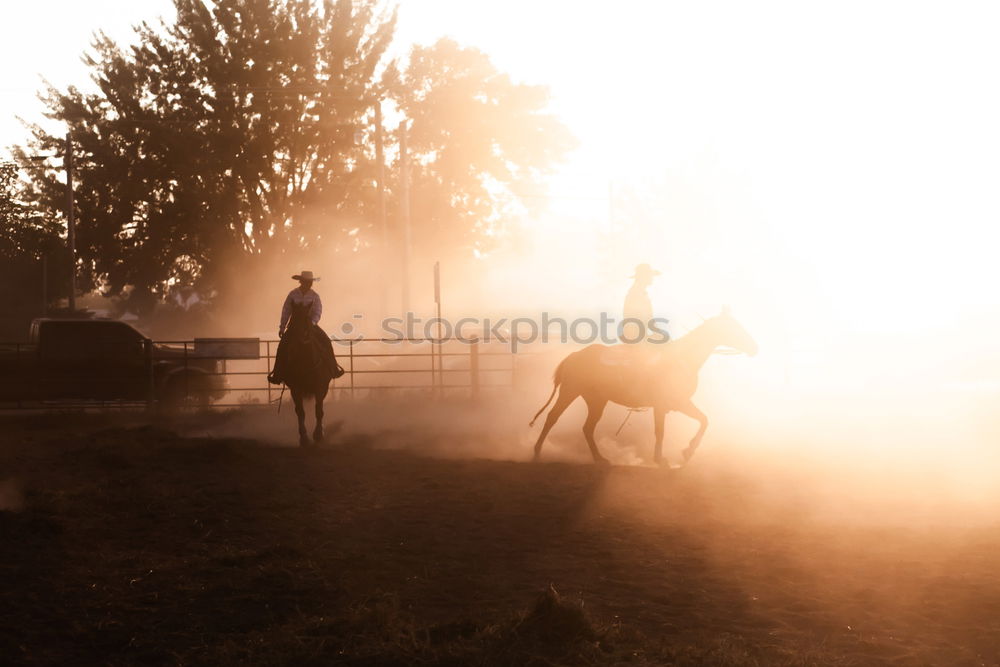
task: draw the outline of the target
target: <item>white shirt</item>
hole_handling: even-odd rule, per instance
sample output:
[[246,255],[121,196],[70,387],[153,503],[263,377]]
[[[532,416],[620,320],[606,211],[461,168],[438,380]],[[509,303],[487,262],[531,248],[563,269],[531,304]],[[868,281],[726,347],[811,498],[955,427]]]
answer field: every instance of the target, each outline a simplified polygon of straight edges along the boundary
[[311,306],[310,315],[313,324],[318,324],[322,313],[322,303],[318,294],[311,288],[304,293],[300,288],[295,288],[289,292],[284,303],[281,314],[279,330],[284,331],[291,315],[291,308],[292,304],[307,304]]

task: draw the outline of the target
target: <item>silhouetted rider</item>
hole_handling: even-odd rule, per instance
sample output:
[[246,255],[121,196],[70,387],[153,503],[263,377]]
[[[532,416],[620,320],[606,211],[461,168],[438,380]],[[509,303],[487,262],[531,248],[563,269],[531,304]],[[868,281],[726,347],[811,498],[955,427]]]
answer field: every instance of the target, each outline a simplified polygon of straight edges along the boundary
[[[650,334],[649,324],[653,317],[652,304],[647,292],[654,278],[661,273],[655,270],[647,263],[640,263],[636,268],[633,277],[634,281],[626,296],[623,310],[623,323],[620,338],[623,342],[630,344],[637,344],[647,341]],[[636,320],[626,322],[624,320]]]
[[274,384],[281,384],[286,380],[285,373],[287,365],[287,347],[283,339],[291,314],[293,304],[309,306],[309,312],[315,336],[333,377],[340,377],[344,372],[336,361],[330,337],[317,325],[322,315],[322,302],[319,294],[312,289],[314,282],[320,280],[310,271],[303,271],[296,275],[291,278],[299,281],[300,285],[289,292],[283,304],[279,326],[279,344],[272,373],[268,376],[268,381]]

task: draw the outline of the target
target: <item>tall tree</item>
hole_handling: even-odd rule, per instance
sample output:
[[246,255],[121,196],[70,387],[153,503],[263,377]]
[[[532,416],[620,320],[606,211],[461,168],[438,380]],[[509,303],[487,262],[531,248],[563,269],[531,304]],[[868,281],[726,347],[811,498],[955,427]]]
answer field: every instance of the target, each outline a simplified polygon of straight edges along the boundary
[[46,312],[49,303],[66,294],[69,274],[69,262],[68,253],[60,236],[61,227],[58,220],[37,215],[22,202],[23,192],[16,164],[0,161],[0,229],[4,230],[0,237],[0,301],[3,305],[0,326],[0,336],[4,339],[20,339],[27,331],[25,322]]
[[[395,12],[384,10],[382,0],[227,0],[175,0],[177,20],[138,26],[136,43],[126,49],[99,33],[86,59],[99,92],[47,90],[48,117],[70,126],[78,155],[78,247],[81,259],[81,284],[114,295],[128,294],[133,307],[148,308],[176,286],[229,292],[258,260],[305,252],[357,252],[377,242],[376,168],[372,143],[355,137],[371,127],[374,103],[391,97],[413,120],[414,145],[421,162],[414,188],[414,222],[434,230],[427,238],[455,239],[469,249],[500,225],[504,190],[495,198],[490,183],[510,183],[541,171],[566,148],[565,131],[552,119],[538,113],[544,103],[544,90],[517,86],[495,71],[482,53],[446,42],[417,51],[402,65],[388,63],[386,53],[393,35]],[[31,182],[30,197],[40,210],[59,211],[65,196],[56,170]],[[35,125],[30,151],[53,149],[59,140]],[[395,210],[396,189],[389,182],[390,212]]]
[[547,87],[518,84],[494,67],[487,55],[475,48],[461,46],[452,39],[442,39],[430,46],[414,46],[402,72],[387,71],[387,87],[412,125],[408,135],[412,178],[412,216],[420,225],[414,242],[417,253],[488,253],[507,229],[506,223],[525,206],[538,202],[521,195],[540,192],[544,175],[575,143],[566,128],[554,116],[544,112],[550,100]]

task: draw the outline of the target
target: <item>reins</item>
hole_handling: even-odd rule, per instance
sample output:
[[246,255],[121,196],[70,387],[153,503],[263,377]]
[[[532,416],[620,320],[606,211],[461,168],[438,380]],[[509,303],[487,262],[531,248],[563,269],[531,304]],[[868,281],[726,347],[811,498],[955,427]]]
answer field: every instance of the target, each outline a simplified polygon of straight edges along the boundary
[[280,414],[282,404],[283,400],[283,395],[285,391],[286,385],[285,383],[282,383],[281,391],[277,400],[278,405],[277,406],[277,413]]
[[642,412],[646,410],[646,408],[628,408],[626,415],[622,423],[619,427],[615,434],[616,438],[620,434],[630,417],[633,412]]

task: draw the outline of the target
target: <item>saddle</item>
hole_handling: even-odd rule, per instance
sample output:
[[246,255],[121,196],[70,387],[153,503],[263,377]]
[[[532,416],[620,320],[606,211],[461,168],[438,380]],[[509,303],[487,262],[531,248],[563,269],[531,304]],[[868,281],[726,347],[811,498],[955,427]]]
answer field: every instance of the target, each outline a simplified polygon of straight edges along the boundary
[[623,368],[640,369],[655,366],[663,357],[663,351],[652,349],[648,346],[615,345],[606,347],[600,351],[599,361],[602,365]]
[[[342,377],[346,372],[344,368],[340,366],[333,351],[332,342],[326,334],[320,327],[313,325],[312,334],[309,340],[308,348],[313,360],[325,365],[333,380]],[[273,384],[280,384],[285,381],[290,361],[288,357],[290,353],[288,349],[290,343],[284,336],[279,343],[276,353],[275,365],[273,371],[268,377],[268,381]]]
[[662,352],[658,350],[651,350],[648,346],[616,345],[602,349],[599,358],[599,363],[603,366],[609,367],[621,388],[628,393],[627,389],[645,386],[652,381],[656,373],[658,363],[662,358]]
[[631,365],[636,361],[633,356],[636,351],[628,349],[623,345],[616,345],[607,347],[601,350],[599,360],[602,365],[622,367]]
[[314,335],[313,342],[315,351],[321,362],[325,364],[330,372],[333,379],[336,379],[344,375],[346,371],[338,364],[332,345],[332,341],[322,329],[317,325],[313,325],[313,331]]

